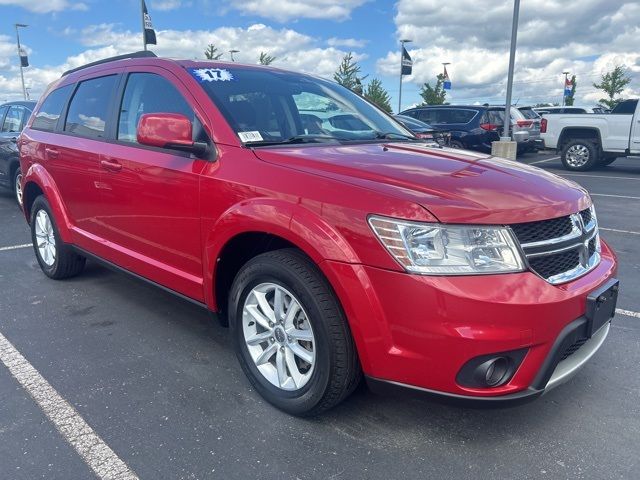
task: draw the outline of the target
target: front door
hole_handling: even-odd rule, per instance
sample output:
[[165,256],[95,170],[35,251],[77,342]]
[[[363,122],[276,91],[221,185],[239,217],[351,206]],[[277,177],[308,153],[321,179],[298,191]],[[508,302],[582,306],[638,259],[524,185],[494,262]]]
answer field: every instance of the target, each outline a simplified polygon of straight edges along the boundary
[[198,124],[193,109],[185,98],[171,82],[158,73],[133,72],[128,74],[121,100],[118,106],[116,141],[102,157],[102,203],[97,220],[101,225],[104,237],[110,244],[109,258],[115,263],[163,285],[171,285],[173,290],[203,302],[202,254],[200,236],[199,182],[201,173],[207,162],[180,151],[138,145],[136,131],[141,115],[149,113],[181,113]]

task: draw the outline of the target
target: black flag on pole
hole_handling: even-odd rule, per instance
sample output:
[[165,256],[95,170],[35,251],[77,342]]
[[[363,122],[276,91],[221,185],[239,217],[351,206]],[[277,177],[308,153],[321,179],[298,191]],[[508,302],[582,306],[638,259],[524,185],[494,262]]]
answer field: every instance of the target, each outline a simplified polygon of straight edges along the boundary
[[145,44],[150,44],[157,45],[155,30],[153,28],[152,22],[146,6],[146,4],[143,0],[144,38]]
[[402,66],[401,71],[401,75],[411,75],[412,73],[412,68],[413,62],[409,54],[404,46],[402,48],[402,60],[401,64]]
[[28,67],[29,65],[28,58],[26,50],[22,47],[19,47],[19,52],[21,67]]

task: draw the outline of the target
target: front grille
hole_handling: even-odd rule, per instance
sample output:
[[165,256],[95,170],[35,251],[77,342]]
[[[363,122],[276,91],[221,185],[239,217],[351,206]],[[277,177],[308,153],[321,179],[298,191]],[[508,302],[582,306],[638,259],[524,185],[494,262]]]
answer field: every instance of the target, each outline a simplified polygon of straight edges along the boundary
[[576,352],[587,342],[588,338],[581,338],[577,340],[564,351],[560,361],[563,361]]
[[549,278],[568,271],[579,265],[579,253],[577,249],[564,252],[537,257],[529,259],[529,265],[537,273],[544,278]]
[[511,226],[521,244],[543,241],[568,235],[572,230],[572,223],[570,217],[566,216],[548,220],[516,224]]
[[579,212],[580,218],[576,215],[560,217],[552,219],[511,225],[511,229],[520,243],[527,258],[530,269],[543,278],[554,284],[565,282],[584,274],[595,266],[599,260],[597,235],[598,231],[590,208]]

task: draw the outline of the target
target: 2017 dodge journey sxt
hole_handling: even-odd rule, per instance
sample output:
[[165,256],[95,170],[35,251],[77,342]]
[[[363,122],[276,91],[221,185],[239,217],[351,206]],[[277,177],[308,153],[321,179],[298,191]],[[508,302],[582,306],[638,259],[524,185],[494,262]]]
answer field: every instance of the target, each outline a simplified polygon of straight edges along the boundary
[[506,404],[533,398],[571,377],[600,347],[608,334],[617,298],[616,257],[599,236],[597,219],[589,194],[574,183],[535,168],[481,154],[424,145],[394,119],[346,88],[319,78],[267,67],[231,63],[167,60],[146,52],[104,60],[66,73],[44,94],[19,140],[25,217],[30,223],[35,254],[44,274],[57,280],[80,274],[88,257],[133,274],[217,313],[230,327],[240,365],[257,391],[274,405],[295,415],[317,414],[345,399],[364,375],[371,386],[403,387],[459,401]]

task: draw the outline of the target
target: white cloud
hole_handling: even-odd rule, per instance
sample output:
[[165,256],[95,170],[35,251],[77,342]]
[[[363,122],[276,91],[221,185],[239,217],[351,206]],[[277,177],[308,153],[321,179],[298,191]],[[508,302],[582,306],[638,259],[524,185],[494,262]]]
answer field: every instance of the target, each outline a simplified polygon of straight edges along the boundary
[[[262,24],[255,24],[246,28],[232,27],[223,27],[213,30],[157,30],[158,45],[148,47],[160,56],[177,58],[204,59],[204,50],[209,43],[215,44],[224,55],[224,59],[229,59],[228,51],[232,49],[240,50],[234,56],[238,62],[257,63],[261,52],[265,52],[276,57],[273,66],[306,72],[331,79],[342,58],[347,52],[335,47],[322,47],[319,40],[291,29],[285,28],[276,29]],[[48,83],[58,78],[62,72],[100,59],[141,49],[141,35],[137,32],[118,30],[115,24],[100,24],[86,27],[76,34],[88,49],[76,55],[71,56],[61,65],[31,67],[24,69],[27,86],[31,87],[34,97],[42,93]],[[8,98],[18,98],[22,95],[15,47],[8,36],[0,36],[0,92],[5,92]],[[363,60],[367,56],[356,53],[355,60]],[[3,71],[2,64],[12,66]],[[0,100],[5,101],[5,96],[0,93]]]
[[276,20],[282,22],[293,19],[301,18],[324,19],[343,21],[349,18],[352,11],[370,0],[315,0],[313,3],[306,0],[245,0],[243,1],[233,1],[230,5],[231,8],[238,10],[245,14],[255,15]]
[[190,2],[185,2],[181,0],[155,0],[149,5],[150,10],[169,11],[179,9],[179,8],[191,6],[193,4]]
[[[568,70],[578,75],[577,102],[591,105],[604,95],[591,85],[603,74],[617,64],[627,65],[634,80],[623,96],[638,96],[640,92],[640,56],[637,49],[637,40],[640,35],[640,2],[628,0],[581,0],[577,9],[559,0],[536,0],[521,4],[514,90],[514,99],[520,98],[530,103],[562,100],[563,71]],[[513,1],[479,2],[475,0],[457,0],[455,9],[440,0],[399,0],[395,20],[398,38],[413,39],[410,52],[414,59],[413,76],[404,80],[418,84],[435,81],[435,76],[442,71],[442,62],[453,62],[447,67],[453,82],[452,101],[458,103],[482,101],[504,102]],[[398,76],[399,52],[393,51],[377,61],[377,72],[386,75]]]
[[0,0],[0,5],[15,6],[21,7],[35,13],[45,13],[58,12],[66,10],[76,10],[85,11],[89,9],[86,4],[82,2],[76,2],[65,0]]
[[345,38],[340,38],[332,37],[327,40],[327,45],[334,47],[343,47],[356,49],[365,47],[368,41],[363,39]]

